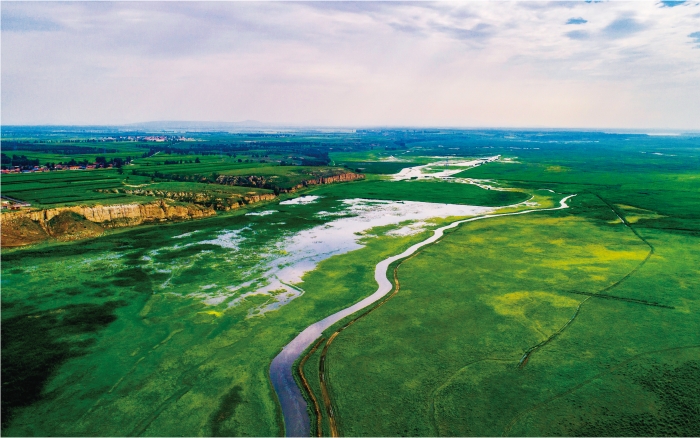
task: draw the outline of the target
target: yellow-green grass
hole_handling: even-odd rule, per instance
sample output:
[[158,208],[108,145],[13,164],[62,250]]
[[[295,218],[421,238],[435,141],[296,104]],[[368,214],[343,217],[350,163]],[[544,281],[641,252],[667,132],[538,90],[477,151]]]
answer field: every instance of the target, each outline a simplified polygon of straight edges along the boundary
[[[700,307],[696,296],[700,280],[691,273],[700,260],[696,238],[660,232],[646,233],[657,251],[633,276],[604,293],[638,302],[590,297],[572,292],[595,294],[616,283],[642,263],[650,248],[621,223],[609,224],[612,214],[598,219],[571,216],[567,210],[491,219],[466,224],[400,267],[401,292],[381,308],[343,332],[332,345],[327,356],[328,380],[341,433],[348,435],[527,435],[576,434],[585,431],[601,431],[583,423],[608,424],[586,406],[608,406],[592,389],[583,400],[572,396],[570,404],[560,409],[570,417],[552,419],[546,406],[538,412],[538,421],[521,422],[519,415],[640,353],[666,357],[664,352],[650,353],[665,348],[699,344],[700,323],[694,314]],[[585,299],[579,314],[566,330],[532,355],[522,369],[518,365],[524,351],[546,339],[567,323]],[[620,403],[629,402],[625,391],[641,391],[636,379],[639,374],[627,379],[625,385],[608,388]],[[634,434],[668,434],[672,429],[639,427]],[[653,416],[657,412],[640,402],[628,411]],[[620,424],[620,413],[610,413],[612,424]],[[661,403],[649,394],[640,400]],[[662,303],[672,309],[642,303]]]

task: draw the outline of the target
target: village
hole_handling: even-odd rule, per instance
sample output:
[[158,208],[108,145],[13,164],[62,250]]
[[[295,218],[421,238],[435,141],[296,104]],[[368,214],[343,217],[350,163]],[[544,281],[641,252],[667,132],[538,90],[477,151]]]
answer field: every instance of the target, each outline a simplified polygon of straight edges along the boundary
[[0,170],[0,173],[5,174],[27,173],[56,171],[67,170],[82,170],[103,169],[101,168],[109,169],[114,168],[113,164],[102,165],[97,163],[93,163],[89,164],[71,165],[56,164],[52,166],[35,166],[28,168],[23,168],[19,166],[14,166],[11,168]]
[[[66,163],[46,163],[41,166],[37,160],[30,160],[23,156],[17,157],[14,154],[12,160],[4,154],[3,163],[0,173],[5,174],[30,173],[70,170],[86,170],[103,169],[120,168],[124,165],[131,163],[132,157],[126,157],[126,159],[116,158],[108,161],[105,157],[96,157],[95,161],[91,163],[85,160],[79,162],[73,159]],[[19,165],[15,164],[18,158],[23,161]],[[13,162],[8,166],[7,162]]]
[[1,198],[2,198],[1,205],[2,210],[19,210],[23,208],[27,208],[31,206],[31,204],[23,201],[2,195]]

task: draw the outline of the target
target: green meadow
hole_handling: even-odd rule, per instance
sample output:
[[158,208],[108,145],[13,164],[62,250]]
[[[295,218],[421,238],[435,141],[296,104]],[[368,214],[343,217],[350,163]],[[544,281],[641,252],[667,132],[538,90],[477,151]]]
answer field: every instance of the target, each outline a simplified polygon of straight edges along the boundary
[[[282,269],[297,237],[330,227],[335,220],[353,216],[344,200],[357,198],[501,207],[498,213],[533,212],[476,220],[447,231],[443,238],[390,267],[387,277],[399,283],[386,299],[332,326],[296,371],[302,370],[312,393],[306,393],[313,434],[331,435],[333,423],[341,436],[699,436],[700,396],[700,141],[691,135],[673,139],[590,133],[437,130],[433,133],[388,131],[278,136],[209,134],[169,155],[165,149],[145,158],[138,155],[154,145],[134,145],[134,163],[119,169],[2,175],[2,194],[32,202],[36,207],[156,200],[158,195],[129,195],[125,190],[196,192],[220,197],[273,192],[268,189],[211,184],[211,175],[262,176],[277,179],[279,188],[313,176],[364,168],[366,180],[305,188],[313,202],[292,204],[272,202],[193,221],[108,230],[102,237],[76,242],[56,242],[2,251],[2,435],[7,436],[269,436],[285,434],[282,412],[268,375],[271,360],[303,329],[375,292],[374,265],[431,236],[431,231],[458,218],[429,219],[412,234],[393,234],[409,221],[354,234],[363,247],[324,258],[295,285],[303,294],[277,309],[260,311],[281,300],[285,291],[253,292],[265,285],[267,270]],[[502,160],[460,172],[456,177],[489,180],[495,191],[456,181],[389,181],[403,166],[427,164],[447,155],[468,159],[501,154]],[[328,155],[328,164],[282,166],[280,160],[311,160]],[[552,210],[564,196],[573,195],[567,209]],[[391,155],[408,161],[385,161]]]
[[[542,188],[573,195],[568,209],[468,222],[398,267],[399,291],[394,297],[341,332],[325,352],[325,380],[338,433],[344,435],[411,436],[602,436],[696,436],[700,431],[696,413],[700,402],[700,318],[700,278],[697,274],[700,263],[700,198],[697,150],[678,150],[674,157],[620,157],[615,150],[596,158],[546,152],[466,170],[455,177],[485,179],[527,190]],[[322,403],[319,369],[324,343],[305,361],[304,372],[316,397]],[[323,434],[331,434],[327,408],[321,404]]]
[[314,191],[314,194],[339,198],[358,198],[403,201],[414,201],[472,205],[499,206],[515,204],[526,200],[531,196],[522,191],[509,191],[485,190],[474,185],[452,182],[422,181],[397,181],[372,180],[364,182],[346,184],[336,187],[325,187]]
[[[3,388],[4,435],[180,435],[277,435],[283,428],[267,373],[270,361],[295,334],[321,317],[339,310],[373,292],[373,265],[426,236],[386,237],[368,240],[366,248],[327,260],[303,279],[304,295],[278,310],[256,318],[247,318],[249,310],[269,298],[252,296],[236,307],[206,305],[201,298],[187,296],[214,282],[223,284],[236,282],[238,272],[231,272],[228,250],[203,242],[215,237],[219,229],[250,224],[251,218],[238,214],[173,225],[142,227],[90,241],[3,254],[3,375],[12,375]],[[301,206],[283,220],[298,222],[291,229],[301,230],[323,222],[304,220],[316,210]],[[274,234],[275,226],[267,226],[262,218],[257,228],[258,245],[251,244],[251,258],[256,248],[265,248],[264,234]],[[256,260],[236,259],[238,270],[255,268]],[[176,241],[182,246],[171,250],[174,237],[195,232]],[[154,258],[153,266],[146,265],[143,258]]]

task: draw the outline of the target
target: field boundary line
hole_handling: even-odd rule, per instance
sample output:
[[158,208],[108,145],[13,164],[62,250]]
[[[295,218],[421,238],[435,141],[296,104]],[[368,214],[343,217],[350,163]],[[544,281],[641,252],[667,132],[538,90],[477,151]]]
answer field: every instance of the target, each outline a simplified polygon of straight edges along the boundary
[[[643,260],[629,272],[617,281],[594,293],[581,293],[574,291],[564,291],[564,292],[584,294],[589,296],[579,303],[573,316],[558,330],[545,340],[527,349],[521,358],[518,364],[518,368],[523,368],[529,360],[532,354],[546,345],[562,333],[574,320],[579,314],[582,306],[592,297],[597,297],[615,299],[612,295],[597,295],[612,290],[624,282],[642,268],[655,252],[654,247],[631,226],[615,208],[598,194],[589,191],[587,192],[594,195],[602,202],[611,209],[627,228],[629,229],[641,240],[649,247],[649,252]],[[656,306],[668,308],[669,306],[655,304]],[[641,300],[630,299],[630,302],[641,301]],[[644,304],[655,305],[650,303],[640,303]],[[627,301],[621,297],[620,300]]]

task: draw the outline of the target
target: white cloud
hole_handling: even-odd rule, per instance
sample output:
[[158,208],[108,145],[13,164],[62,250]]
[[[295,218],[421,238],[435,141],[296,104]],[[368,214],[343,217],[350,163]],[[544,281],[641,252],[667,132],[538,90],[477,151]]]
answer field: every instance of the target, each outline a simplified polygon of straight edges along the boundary
[[[257,120],[280,123],[350,125],[642,127],[700,128],[700,51],[691,35],[700,30],[697,3],[666,7],[649,2],[562,3],[467,2],[423,3],[133,3],[2,3],[2,123],[123,123],[153,120]],[[587,21],[574,26],[566,24],[572,17]]]

